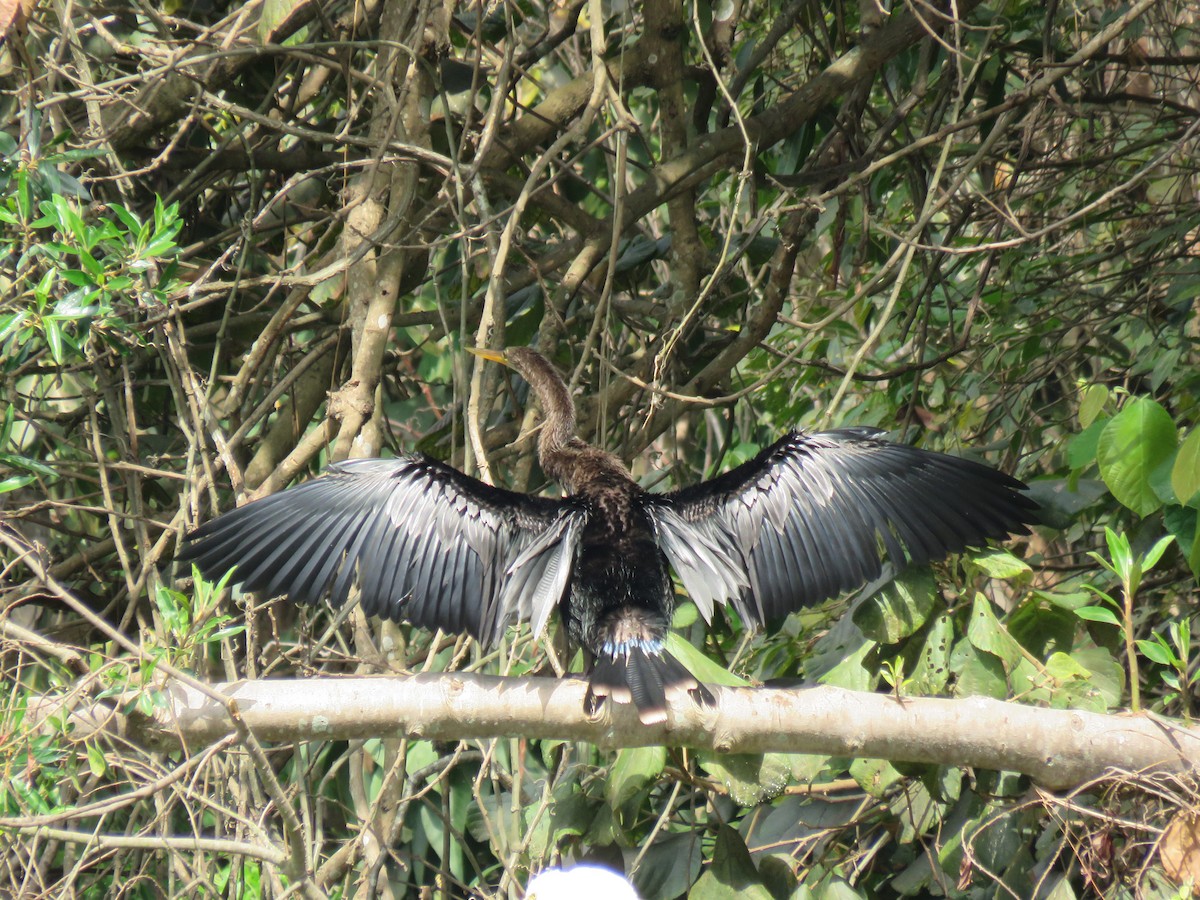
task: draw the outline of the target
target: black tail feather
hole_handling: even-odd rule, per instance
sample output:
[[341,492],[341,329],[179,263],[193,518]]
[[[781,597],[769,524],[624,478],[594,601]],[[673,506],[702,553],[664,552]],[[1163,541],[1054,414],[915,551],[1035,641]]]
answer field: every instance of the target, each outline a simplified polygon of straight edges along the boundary
[[642,724],[656,724],[666,721],[668,702],[688,692],[696,702],[709,707],[715,704],[714,695],[678,661],[660,650],[656,651],[633,645],[614,655],[602,654],[596,659],[591,672],[585,707],[590,716],[597,713],[607,697],[618,703],[634,703]]

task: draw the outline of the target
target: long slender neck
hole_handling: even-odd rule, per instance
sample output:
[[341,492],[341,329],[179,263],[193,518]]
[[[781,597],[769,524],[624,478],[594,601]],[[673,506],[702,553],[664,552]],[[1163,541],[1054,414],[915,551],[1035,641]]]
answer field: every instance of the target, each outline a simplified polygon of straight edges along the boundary
[[539,461],[547,474],[559,481],[563,481],[561,463],[564,450],[575,437],[576,417],[575,407],[567,385],[552,364],[539,353],[529,348],[519,347],[508,350],[508,360],[513,367],[530,385],[540,404],[544,420],[538,443]]
[[575,406],[567,386],[553,365],[540,354],[529,348],[513,348],[508,351],[508,361],[531,386],[542,408],[544,422],[538,444],[539,461],[546,474],[572,493],[583,488],[585,483],[598,477],[614,477],[621,480],[630,480],[627,470],[616,457],[588,445],[575,436],[576,418]]
[[573,400],[566,385],[545,359],[548,377],[541,377],[542,373],[529,380],[542,408],[544,423],[540,433],[538,446],[539,460],[544,465],[547,460],[562,452],[575,438],[576,412]]

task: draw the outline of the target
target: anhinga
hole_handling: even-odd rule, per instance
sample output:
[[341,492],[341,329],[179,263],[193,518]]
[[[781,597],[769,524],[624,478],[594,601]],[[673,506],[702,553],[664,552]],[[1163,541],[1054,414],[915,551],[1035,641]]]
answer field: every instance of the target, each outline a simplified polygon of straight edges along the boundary
[[194,562],[207,577],[221,577],[233,566],[245,588],[311,605],[328,592],[335,607],[346,602],[357,570],[363,612],[494,641],[513,620],[528,620],[537,635],[557,607],[570,637],[591,661],[587,707],[593,713],[606,697],[634,704],[643,723],[665,721],[667,700],[686,691],[707,704],[712,694],[663,649],[676,601],[671,569],[707,621],[718,604],[730,604],[749,625],[759,626],[881,576],[885,557],[897,566],[920,564],[1027,529],[1036,508],[1019,480],[976,462],[881,440],[875,428],[846,428],[811,434],[792,431],[753,459],[707,482],[658,495],[640,488],[620,459],[575,437],[575,409],[567,386],[550,362],[529,347],[504,352],[475,350],[476,355],[511,366],[530,384],[545,414],[538,445],[540,465],[565,491],[559,500],[492,487],[421,453],[334,463],[322,477],[232,510],[192,532],[179,559]]

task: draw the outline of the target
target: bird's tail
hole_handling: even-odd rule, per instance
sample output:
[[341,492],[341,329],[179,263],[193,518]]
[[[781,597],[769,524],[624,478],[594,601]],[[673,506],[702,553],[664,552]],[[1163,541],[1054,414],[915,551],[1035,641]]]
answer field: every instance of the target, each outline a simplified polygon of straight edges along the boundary
[[632,644],[623,646],[612,653],[603,652],[596,658],[591,672],[585,706],[589,716],[598,712],[607,697],[618,703],[634,703],[642,724],[654,724],[666,721],[668,702],[688,692],[696,702],[709,707],[715,704],[714,696],[682,664],[662,650],[661,646]]

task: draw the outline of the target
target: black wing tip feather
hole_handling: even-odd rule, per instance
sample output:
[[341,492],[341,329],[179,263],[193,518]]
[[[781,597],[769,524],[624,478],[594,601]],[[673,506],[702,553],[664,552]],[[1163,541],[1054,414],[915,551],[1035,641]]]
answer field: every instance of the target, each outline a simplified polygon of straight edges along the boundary
[[565,528],[565,515],[575,521],[586,512],[576,503],[522,494],[484,484],[425,454],[408,454],[392,459],[355,459],[332,464],[322,476],[233,509],[193,529],[181,539],[176,562],[195,565],[206,578],[216,579],[237,568],[231,583],[311,606],[327,596],[334,607],[344,606],[357,582],[364,612],[397,621],[407,621],[426,629],[468,633],[486,645],[497,635],[497,623],[517,617],[521,610],[500,605],[511,562],[527,547],[553,531],[545,551],[565,546],[573,554],[577,531]]
[[[729,539],[733,561],[748,578],[750,589],[709,598],[709,603],[731,602],[743,617],[762,627],[794,611],[877,579],[888,562],[897,568],[940,560],[950,554],[1030,532],[1041,520],[1038,504],[1028,495],[1026,483],[980,461],[922,449],[885,439],[885,432],[864,425],[813,433],[792,431],[745,463],[706,482],[651,498],[651,504],[672,510],[672,518],[659,517],[658,527],[672,530],[670,541],[695,543],[714,527]],[[668,557],[690,591],[706,589],[704,584],[688,585],[686,575],[696,582],[698,566],[676,548]],[[711,552],[704,560],[711,568],[730,564]]]

